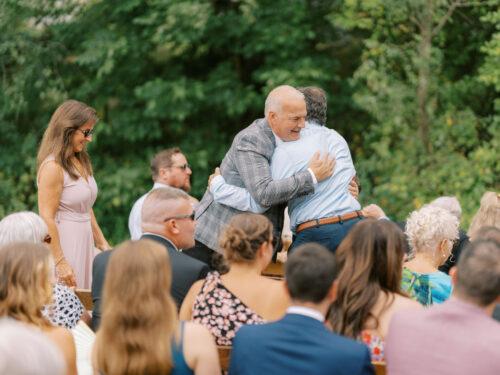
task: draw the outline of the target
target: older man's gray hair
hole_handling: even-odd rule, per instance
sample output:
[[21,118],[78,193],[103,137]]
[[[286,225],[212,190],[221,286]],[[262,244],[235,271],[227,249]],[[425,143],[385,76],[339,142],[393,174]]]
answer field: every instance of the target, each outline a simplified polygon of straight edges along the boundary
[[451,213],[460,221],[462,213],[462,210],[460,204],[458,200],[455,196],[443,196],[438,198],[437,198],[430,203],[428,204],[430,205],[443,208]]
[[34,212],[24,211],[20,212],[14,213],[3,218],[0,222],[0,247],[15,242],[23,242],[42,243],[45,237],[48,233],[48,229],[46,224],[42,218]]
[[288,85],[282,85],[273,89],[268,95],[265,102],[264,115],[265,113],[266,118],[270,112],[281,113],[283,101],[295,97],[300,99],[304,99],[304,95],[299,91],[293,87]]

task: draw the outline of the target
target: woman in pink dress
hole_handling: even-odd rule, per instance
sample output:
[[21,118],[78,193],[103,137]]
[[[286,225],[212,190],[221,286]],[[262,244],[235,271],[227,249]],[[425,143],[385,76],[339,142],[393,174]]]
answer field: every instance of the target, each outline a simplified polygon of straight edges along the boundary
[[92,207],[96,199],[98,190],[93,175],[90,159],[86,151],[86,144],[92,140],[93,129],[98,119],[94,109],[81,102],[70,99],[59,106],[54,113],[44,134],[38,153],[38,171],[37,176],[39,213],[46,223],[52,240],[50,244],[59,280],[68,286],[89,289],[91,285],[92,264],[95,247],[105,251],[110,248],[95,218]]

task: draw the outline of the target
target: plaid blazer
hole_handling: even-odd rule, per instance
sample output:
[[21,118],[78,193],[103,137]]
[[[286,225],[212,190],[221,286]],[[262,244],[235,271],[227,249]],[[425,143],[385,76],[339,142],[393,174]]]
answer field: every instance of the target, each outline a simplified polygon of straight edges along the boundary
[[[270,207],[264,214],[270,219],[274,227],[275,242],[281,247],[281,232],[283,225],[283,212],[287,202],[294,197],[308,194],[314,191],[314,184],[310,173],[306,170],[300,172],[289,178],[278,180],[272,180],[270,169],[270,162],[276,146],[275,137],[270,127],[265,119],[258,119],[236,135],[230,148],[221,163],[220,170],[227,183],[240,187],[245,187],[260,205]],[[234,215],[241,213],[240,211],[215,202],[208,188],[196,209],[197,225],[195,235],[195,239],[215,251],[219,252],[219,236],[224,227]]]

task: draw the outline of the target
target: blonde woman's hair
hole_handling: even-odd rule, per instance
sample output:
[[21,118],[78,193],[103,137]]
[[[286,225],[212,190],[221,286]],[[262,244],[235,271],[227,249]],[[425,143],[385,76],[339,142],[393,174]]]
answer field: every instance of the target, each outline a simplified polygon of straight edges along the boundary
[[257,251],[263,243],[269,241],[273,233],[273,227],[271,222],[265,216],[251,213],[237,214],[230,220],[220,238],[220,248],[223,249],[225,260],[230,263],[235,262],[252,262],[256,257]]
[[407,235],[411,250],[412,255],[416,252],[426,251],[434,255],[438,244],[443,240],[448,240],[455,241],[458,237],[458,231],[459,221],[453,214],[443,208],[430,205],[425,205],[418,210],[412,212],[409,216],[406,223],[405,234]]
[[52,297],[51,275],[52,271],[52,258],[49,250],[45,245],[25,242],[19,242],[0,247],[0,316],[7,316],[20,321],[42,327],[48,327],[52,325],[43,317],[41,311],[44,306],[51,303]]
[[80,175],[71,161],[71,157],[76,157],[79,161],[87,174],[92,175],[92,168],[90,159],[85,149],[76,153],[73,151],[72,140],[74,133],[82,126],[89,122],[96,123],[98,119],[95,109],[81,102],[74,100],[67,100],[59,106],[53,114],[51,118],[48,126],[44,133],[37,156],[37,170],[49,155],[53,155],[57,163],[75,180]]
[[176,307],[170,294],[171,278],[171,270],[168,255],[164,247],[150,240],[141,240],[137,241],[127,241],[114,250],[107,268],[103,296],[103,312],[102,323],[97,334],[95,349],[96,371],[108,375],[170,374],[173,364],[171,349],[173,338],[177,338],[176,334],[178,323]]
[[473,218],[471,223],[467,234],[471,240],[475,239],[481,227],[488,226],[492,226],[500,229],[500,194],[493,192],[487,192],[482,195],[479,209]]

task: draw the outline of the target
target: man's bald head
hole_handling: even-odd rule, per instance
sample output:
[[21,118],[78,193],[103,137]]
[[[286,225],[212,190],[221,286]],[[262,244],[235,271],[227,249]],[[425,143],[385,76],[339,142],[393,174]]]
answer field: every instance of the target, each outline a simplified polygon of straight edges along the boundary
[[299,91],[293,87],[288,85],[282,85],[273,89],[268,95],[265,102],[265,116],[268,116],[269,112],[281,113],[284,103],[293,100],[304,100],[304,95]]
[[164,220],[173,214],[184,201],[189,200],[189,195],[182,190],[170,187],[162,187],[151,191],[146,198],[143,205],[141,214],[142,218],[142,229],[143,233],[150,232],[148,233],[162,234],[164,230]]
[[304,128],[306,115],[307,115],[305,99],[303,94],[291,86],[284,85],[277,87],[271,91],[267,97],[265,104],[265,113],[266,119],[274,134],[284,141],[294,141],[300,139],[300,131]]

